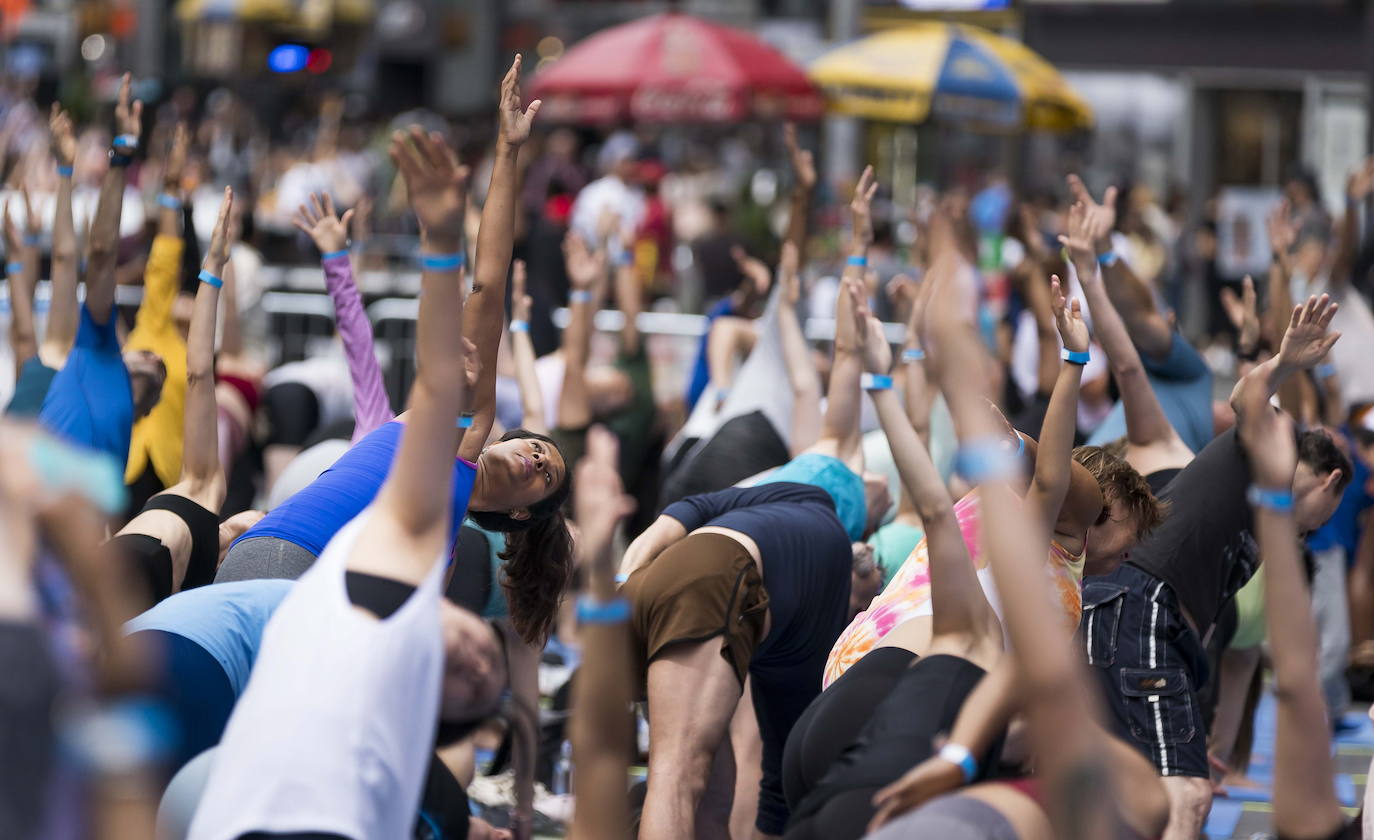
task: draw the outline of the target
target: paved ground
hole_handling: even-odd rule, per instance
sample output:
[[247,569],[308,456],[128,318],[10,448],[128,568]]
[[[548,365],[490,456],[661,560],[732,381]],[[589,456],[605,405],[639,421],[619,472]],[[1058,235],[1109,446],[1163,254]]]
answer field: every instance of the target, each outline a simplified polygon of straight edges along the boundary
[[[1365,709],[1347,715],[1347,720],[1360,723],[1359,728],[1336,739],[1334,744],[1337,774],[1336,785],[1338,795],[1349,814],[1354,815],[1363,799],[1371,761],[1374,756],[1374,730]],[[1268,790],[1245,798],[1253,801],[1243,801],[1239,798],[1219,798],[1215,800],[1206,831],[1208,840],[1266,838],[1272,835],[1270,796]],[[1274,740],[1274,704],[1272,696],[1266,694],[1257,712],[1254,754],[1250,776],[1258,781],[1271,783]]]

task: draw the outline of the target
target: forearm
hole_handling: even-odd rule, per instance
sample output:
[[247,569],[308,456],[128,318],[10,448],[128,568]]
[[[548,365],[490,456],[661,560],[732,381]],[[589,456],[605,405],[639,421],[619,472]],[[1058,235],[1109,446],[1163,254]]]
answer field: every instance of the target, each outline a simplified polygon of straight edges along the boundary
[[77,296],[78,274],[78,257],[72,206],[72,180],[70,176],[60,176],[53,224],[50,287],[51,295],[47,325],[43,344],[56,355],[65,356],[73,343],[79,321]]
[[614,285],[616,301],[624,319],[621,335],[623,353],[633,355],[638,354],[642,338],[638,326],[638,317],[643,308],[643,296],[638,274],[633,261],[633,252],[628,250],[620,253],[614,273]]
[[891,390],[872,391],[872,397],[904,488],[922,521],[933,521],[939,517],[952,514],[953,502],[943,481],[916,432],[910,425],[897,395]]
[[979,682],[960,709],[949,735],[949,742],[965,747],[975,756],[982,755],[1006,729],[1016,706],[1016,686],[1018,670],[1012,656],[1004,656]]
[[661,514],[627,549],[620,565],[620,576],[627,576],[640,567],[649,563],[665,550],[685,537],[688,531],[682,522],[669,515]]
[[1029,498],[1034,498],[1044,525],[1052,526],[1057,519],[1069,489],[1078,397],[1083,366],[1070,363],[1062,365],[1043,423]]
[[548,434],[542,390],[537,376],[535,350],[527,330],[521,330],[510,333],[512,354],[515,366],[517,383],[520,391],[523,417],[522,424],[528,430],[541,434]]
[[375,356],[372,328],[364,309],[361,296],[355,283],[349,254],[328,254],[322,261],[326,287],[334,306],[337,327],[344,349],[353,388],[353,404],[356,423],[353,438],[355,442],[393,418],[380,367]]
[[1102,269],[1103,278],[1109,298],[1121,317],[1131,339],[1141,352],[1152,358],[1162,358],[1168,355],[1173,338],[1171,327],[1156,307],[1153,296],[1148,286],[1137,278],[1123,260],[1117,259],[1113,265]]
[[33,300],[36,286],[38,253],[36,247],[22,246],[16,254],[7,255],[10,263],[21,263],[16,271],[7,271],[11,314],[9,337],[17,379],[23,364],[37,353],[37,341],[33,313]]
[[565,363],[563,386],[560,391],[557,415],[558,426],[567,429],[580,429],[590,425],[592,418],[590,399],[586,381],[586,367],[590,349],[590,342],[596,305],[593,300],[570,300],[571,319],[568,327],[564,332],[562,345]]
[[1100,280],[1096,279],[1096,266],[1084,264],[1076,267],[1088,306],[1092,314],[1095,337],[1107,355],[1110,368],[1117,381],[1125,411],[1128,439],[1133,445],[1143,446],[1167,440],[1174,432],[1146,375],[1143,363],[1126,327]]
[[[858,440],[861,403],[861,381],[863,370],[863,362],[860,354],[862,338],[856,334],[852,301],[845,288],[841,287],[837,301],[834,350],[826,407],[822,427],[822,438],[852,443]],[[846,278],[856,271],[862,279],[863,267],[847,266],[845,270]],[[863,251],[863,246],[857,246],[857,250]]]
[[226,263],[223,270],[224,287],[222,296],[223,300],[223,311],[220,341],[220,350],[227,358],[239,357],[244,353],[237,293],[237,277],[232,256]]
[[1231,405],[1237,416],[1238,429],[1243,439],[1249,435],[1251,425],[1264,418],[1264,412],[1270,411],[1270,400],[1294,371],[1281,363],[1278,356],[1273,356],[1254,367],[1237,382],[1231,397]]
[[1276,688],[1281,697],[1297,691],[1309,691],[1319,696],[1316,630],[1310,610],[1306,607],[1308,585],[1301,568],[1296,530],[1291,513],[1279,513],[1267,508],[1254,507],[1255,530],[1266,578],[1264,586],[1270,654],[1275,675]]
[[794,395],[798,395],[802,392],[819,394],[819,385],[818,378],[808,345],[794,305],[784,300],[779,302],[777,313],[777,321],[779,336],[785,364]]
[[86,274],[86,307],[98,324],[108,322],[113,305],[119,231],[125,183],[125,167],[110,166],[102,182],[95,216],[91,226],[88,264]]
[[464,312],[463,330],[474,344],[483,363],[473,398],[472,410],[484,418],[494,414],[496,362],[504,320],[506,281],[512,255],[516,201],[516,166],[518,149],[498,140],[488,193],[482,211],[475,256],[474,281]]
[[788,225],[785,241],[792,243],[797,249],[799,255],[804,255],[808,231],[809,216],[812,198],[812,190],[799,184],[791,193]]
[[[904,360],[902,366],[904,385],[904,405],[908,421],[920,440],[922,447],[928,451],[930,444],[930,434],[931,414],[936,392],[928,378],[925,360]],[[904,350],[921,350],[914,340],[909,339]]]
[[[187,383],[185,403],[185,421],[182,478],[202,486],[222,471],[218,455],[218,435],[214,367],[216,322],[220,288],[208,282],[200,282],[196,293],[188,336],[186,354]],[[223,266],[211,265],[207,259],[205,271],[217,277],[222,275]]]

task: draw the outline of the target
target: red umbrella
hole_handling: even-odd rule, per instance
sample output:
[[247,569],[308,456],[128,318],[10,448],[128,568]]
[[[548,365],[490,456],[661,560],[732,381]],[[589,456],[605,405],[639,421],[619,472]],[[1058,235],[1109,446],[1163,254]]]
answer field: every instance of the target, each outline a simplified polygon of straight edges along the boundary
[[740,30],[673,11],[607,29],[579,42],[553,64],[535,74],[529,96],[545,100],[541,115],[558,121],[611,122],[625,117],[644,122],[731,122],[752,117],[809,120],[818,118],[824,109],[822,96],[803,71],[771,46]]

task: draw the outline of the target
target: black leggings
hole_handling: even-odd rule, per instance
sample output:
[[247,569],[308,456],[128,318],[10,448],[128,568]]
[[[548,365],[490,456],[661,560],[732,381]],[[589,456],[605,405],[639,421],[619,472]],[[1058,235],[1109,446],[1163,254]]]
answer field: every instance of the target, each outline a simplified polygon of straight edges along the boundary
[[[899,676],[886,697],[854,697],[860,705],[845,707],[846,713],[868,721],[820,780],[800,802],[786,836],[787,840],[859,840],[875,812],[871,798],[881,789],[933,754],[935,737],[950,730],[963,703],[985,673],[983,669],[962,658],[939,654],[922,658]],[[1000,748],[996,746],[979,758],[979,767],[988,767]],[[865,660],[886,649],[879,649],[868,655]]]
[[787,741],[782,762],[783,789],[789,808],[795,812],[803,800],[820,782],[832,765],[855,739],[868,721],[874,707],[885,698],[917,658],[916,654],[899,647],[876,648],[858,661],[810,704],[792,729]]
[[320,410],[318,398],[313,390],[304,384],[284,381],[267,389],[263,399],[269,422],[269,434],[267,445],[283,445],[303,447],[308,438],[320,424]]

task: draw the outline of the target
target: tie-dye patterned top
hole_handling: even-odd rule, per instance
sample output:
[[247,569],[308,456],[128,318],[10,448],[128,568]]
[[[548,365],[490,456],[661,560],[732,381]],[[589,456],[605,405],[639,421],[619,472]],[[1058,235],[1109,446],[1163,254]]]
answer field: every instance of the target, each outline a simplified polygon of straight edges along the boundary
[[[858,614],[835,643],[826,665],[823,686],[827,687],[861,658],[877,646],[886,635],[903,622],[916,617],[931,614],[930,577],[927,539],[923,538],[886,587],[872,602],[868,610]],[[1073,555],[1052,540],[1046,570],[1070,627],[1076,629],[1081,616],[1082,607],[1081,588],[1084,554]],[[975,489],[954,505],[954,512],[980,583],[994,611],[1001,617],[1001,607],[986,557],[982,554],[981,510]]]

